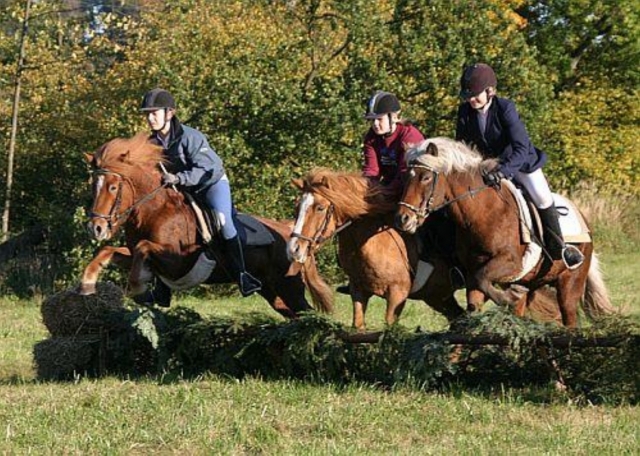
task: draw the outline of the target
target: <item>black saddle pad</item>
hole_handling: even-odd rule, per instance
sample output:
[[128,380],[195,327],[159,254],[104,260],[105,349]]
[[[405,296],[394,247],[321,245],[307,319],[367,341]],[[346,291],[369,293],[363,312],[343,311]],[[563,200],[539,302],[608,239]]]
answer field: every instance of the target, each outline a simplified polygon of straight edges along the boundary
[[241,213],[234,213],[234,222],[242,243],[246,246],[263,246],[273,244],[275,240],[271,232],[263,224],[253,217],[247,214]]

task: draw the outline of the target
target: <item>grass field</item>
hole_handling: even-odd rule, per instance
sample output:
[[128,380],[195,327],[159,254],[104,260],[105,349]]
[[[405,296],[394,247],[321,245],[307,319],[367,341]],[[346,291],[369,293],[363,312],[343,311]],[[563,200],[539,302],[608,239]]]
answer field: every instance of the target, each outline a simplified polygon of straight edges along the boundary
[[[543,454],[636,455],[640,446],[640,406],[577,405],[558,392],[501,389],[490,393],[452,387],[446,392],[426,393],[406,387],[386,392],[372,385],[356,384],[346,386],[310,384],[298,381],[266,381],[254,378],[243,380],[206,376],[195,379],[155,378],[136,379],[108,378],[61,383],[45,383],[34,380],[32,345],[48,336],[41,322],[38,300],[27,301],[0,299],[0,449],[3,454],[384,454]],[[636,297],[640,288],[640,254],[601,256],[613,303],[627,314],[640,318],[640,306]],[[254,312],[273,313],[262,300],[255,298],[222,299],[211,302],[183,298],[179,303],[206,315],[237,316]],[[445,322],[422,303],[409,302],[400,322],[405,326],[442,330]],[[371,305],[367,321],[371,329],[382,328],[383,302],[376,299]],[[335,318],[349,325],[351,314],[349,301],[339,298]],[[639,366],[628,366],[640,372]]]

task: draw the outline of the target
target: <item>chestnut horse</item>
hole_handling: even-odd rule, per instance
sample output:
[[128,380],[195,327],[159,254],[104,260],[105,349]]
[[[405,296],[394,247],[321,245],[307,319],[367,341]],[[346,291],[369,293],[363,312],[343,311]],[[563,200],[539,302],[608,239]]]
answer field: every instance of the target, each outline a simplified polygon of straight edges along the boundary
[[[83,272],[80,293],[93,294],[100,272],[111,262],[130,270],[128,280],[128,295],[136,296],[146,291],[150,279],[155,275],[174,288],[186,288],[201,283],[233,283],[229,267],[221,246],[216,246],[215,237],[211,249],[214,260],[205,255],[194,212],[182,193],[162,186],[159,166],[163,161],[163,150],[148,141],[147,135],[142,133],[130,139],[115,139],[101,146],[94,154],[86,156],[93,169],[93,204],[88,228],[95,239],[101,241],[110,239],[120,227],[124,226],[126,247],[104,246]],[[273,237],[274,242],[245,249],[246,268],[262,282],[261,294],[278,313],[291,319],[300,312],[312,309],[305,297],[306,284],[316,307],[325,312],[332,311],[333,292],[320,276],[313,261],[292,276],[287,276],[290,265],[286,252],[286,244],[290,237],[293,222],[280,222],[260,217],[255,217]]]
[[404,236],[392,227],[393,215],[397,205],[397,195],[390,194],[387,188],[355,173],[336,172],[319,168],[311,171],[304,180],[294,179],[293,183],[302,193],[297,210],[297,218],[292,236],[288,243],[288,253],[291,260],[306,264],[310,254],[334,236],[338,237],[338,252],[340,264],[349,277],[351,298],[353,303],[353,326],[360,331],[365,330],[365,315],[369,299],[374,295],[384,298],[387,303],[385,321],[391,326],[399,317],[408,298],[423,300],[451,321],[463,314],[464,310],[457,304],[450,282],[447,265],[440,259],[435,258],[432,262],[434,269],[425,284],[412,288],[418,265],[419,240],[417,236]]
[[479,309],[488,297],[498,304],[514,306],[517,314],[523,315],[527,300],[501,288],[515,283],[528,287],[530,293],[547,284],[555,287],[563,323],[569,327],[576,327],[578,304],[581,300],[586,314],[591,318],[613,312],[591,242],[574,243],[586,257],[584,263],[574,270],[569,270],[561,260],[552,260],[550,255],[541,254],[529,261],[528,265],[522,260],[529,251],[529,245],[521,240],[521,222],[515,198],[505,184],[497,189],[484,185],[481,172],[495,165],[495,161],[483,160],[480,153],[459,142],[446,138],[433,138],[422,142],[407,153],[408,175],[396,219],[398,229],[412,233],[435,211],[446,210],[456,225],[456,252],[466,271],[468,309]]

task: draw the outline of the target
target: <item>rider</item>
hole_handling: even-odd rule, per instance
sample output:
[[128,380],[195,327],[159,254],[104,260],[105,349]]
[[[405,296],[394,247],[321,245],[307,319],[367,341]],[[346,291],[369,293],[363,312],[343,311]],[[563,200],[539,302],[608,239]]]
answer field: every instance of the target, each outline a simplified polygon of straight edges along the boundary
[[488,64],[476,63],[465,68],[460,81],[461,87],[460,96],[463,101],[458,108],[456,132],[456,140],[473,144],[485,157],[493,157],[499,160],[498,166],[483,176],[486,185],[499,186],[501,179],[513,179],[523,186],[538,209],[544,228],[544,241],[553,259],[562,259],[567,267],[571,269],[579,267],[584,260],[583,254],[574,246],[566,244],[563,240],[557,212],[548,183],[541,169],[547,159],[547,155],[532,145],[525,127],[519,116],[514,103],[510,100],[496,96],[497,79],[494,71]]
[[209,144],[204,134],[197,130],[182,124],[175,115],[176,104],[172,95],[166,90],[155,88],[145,94],[140,109],[144,114],[148,124],[152,131],[150,138],[164,149],[166,158],[170,161],[171,173],[165,173],[162,178],[163,185],[174,185],[179,186],[193,193],[200,193],[218,220],[233,278],[238,281],[239,288],[243,296],[247,296],[261,289],[261,282],[246,271],[241,242],[232,218],[233,207],[229,182],[221,159]]
[[375,179],[401,193],[403,186],[403,176],[407,169],[404,157],[408,148],[421,142],[425,139],[421,132],[408,122],[400,119],[399,115],[401,107],[397,97],[391,93],[377,90],[369,99],[364,117],[372,123],[364,138],[362,172],[364,176]]

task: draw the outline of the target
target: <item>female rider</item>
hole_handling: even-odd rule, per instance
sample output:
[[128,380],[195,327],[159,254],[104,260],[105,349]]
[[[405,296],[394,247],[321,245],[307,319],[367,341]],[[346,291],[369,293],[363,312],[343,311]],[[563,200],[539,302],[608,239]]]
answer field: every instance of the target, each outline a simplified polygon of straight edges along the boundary
[[486,157],[493,157],[499,160],[498,166],[483,176],[486,185],[499,186],[501,178],[513,179],[523,186],[538,209],[544,228],[544,243],[553,259],[562,259],[568,268],[574,269],[580,266],[584,260],[583,254],[574,246],[566,244],[563,240],[556,209],[549,186],[541,168],[548,158],[545,153],[533,146],[513,102],[508,99],[496,96],[497,79],[492,67],[483,63],[477,63],[464,69],[460,82],[461,86],[460,96],[464,101],[459,107],[457,116],[456,139],[472,144]]

